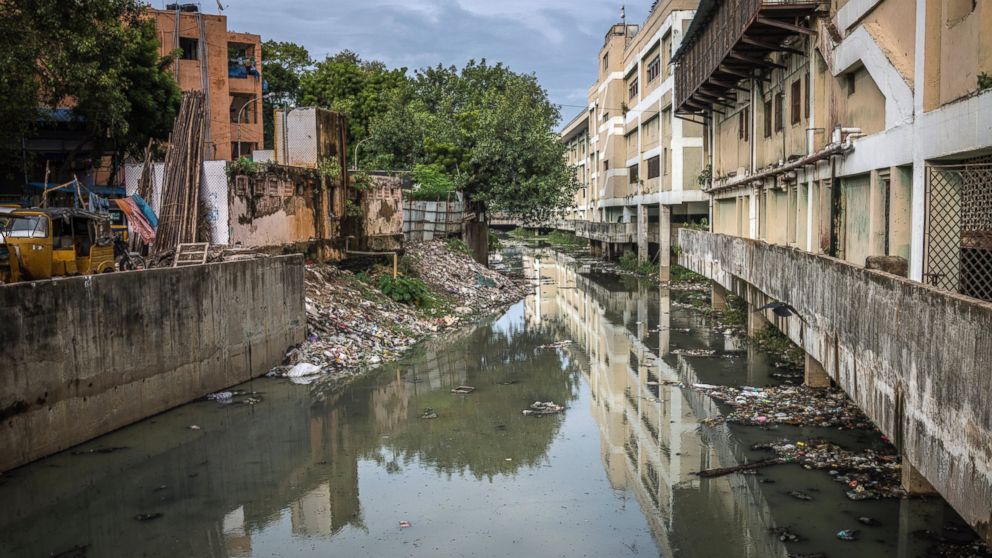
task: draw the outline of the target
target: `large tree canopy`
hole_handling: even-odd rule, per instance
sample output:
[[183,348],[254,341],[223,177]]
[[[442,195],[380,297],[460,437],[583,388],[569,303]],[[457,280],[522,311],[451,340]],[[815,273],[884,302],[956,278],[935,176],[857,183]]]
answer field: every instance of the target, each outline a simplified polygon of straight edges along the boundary
[[351,51],[345,51],[321,61],[312,71],[304,73],[301,79],[301,105],[330,108],[342,113],[348,118],[349,143],[353,145],[367,137],[373,121],[388,109],[389,101],[406,80],[406,68],[389,69],[381,62],[363,60]]
[[274,120],[273,109],[280,105],[294,105],[299,102],[301,89],[301,76],[315,64],[306,48],[290,42],[279,42],[270,40],[262,43],[262,59],[263,69],[269,92],[269,96],[263,102],[263,123],[266,148],[271,149],[274,141]]
[[180,102],[180,92],[169,70],[171,58],[161,59],[153,22],[143,17],[144,4],[138,0],[75,0],[71,2],[56,0],[4,0],[0,16],[0,86],[5,100],[0,105],[0,153],[8,168],[21,157],[21,144],[44,120],[46,113],[37,109],[71,107],[76,129],[85,133],[94,156],[113,151],[118,157],[141,150],[150,138],[166,138]]
[[440,66],[419,71],[400,93],[394,95],[390,110],[373,124],[370,152],[399,164],[433,164],[447,172],[478,213],[504,211],[530,221],[545,221],[570,205],[578,185],[573,172],[566,164],[564,147],[555,131],[560,114],[534,76],[515,73],[501,64],[491,65],[484,61],[470,62],[462,69]]

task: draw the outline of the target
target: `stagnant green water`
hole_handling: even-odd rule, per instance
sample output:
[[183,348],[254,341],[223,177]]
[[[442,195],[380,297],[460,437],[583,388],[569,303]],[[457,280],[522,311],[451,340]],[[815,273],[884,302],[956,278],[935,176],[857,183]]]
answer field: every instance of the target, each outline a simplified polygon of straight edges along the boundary
[[[754,442],[801,435],[819,435],[855,448],[879,443],[875,432],[705,427],[699,422],[721,412],[706,396],[655,383],[670,380],[740,385],[769,385],[771,364],[765,355],[713,330],[701,314],[676,303],[685,294],[617,277],[580,275],[573,260],[549,251],[527,251],[521,260],[533,294],[497,319],[425,345],[403,360],[342,389],[324,384],[297,386],[285,380],[262,379],[240,388],[260,392],[261,404],[196,402],[0,477],[0,556],[376,556],[694,556],[785,556],[789,553],[824,553],[828,556],[925,556],[930,543],[912,533],[925,528],[938,532],[957,520],[940,499],[851,502],[827,474],[790,465],[766,469],[759,475],[735,475],[703,481],[691,473],[764,457],[747,450]],[[568,407],[561,415],[534,419],[520,413],[534,401],[553,401]],[[672,348],[710,348],[719,351],[718,359],[672,356]],[[805,541],[784,545],[769,529],[787,526]],[[859,529],[858,542],[838,541],[835,535],[840,529]],[[453,395],[450,389],[463,384],[477,388],[471,395]],[[815,495],[813,502],[787,496],[794,489]],[[855,519],[871,515],[881,525],[866,528]],[[420,419],[426,407],[436,411],[438,419]],[[541,348],[564,339],[573,343],[561,348]],[[89,449],[124,448],[110,453],[89,453]]]

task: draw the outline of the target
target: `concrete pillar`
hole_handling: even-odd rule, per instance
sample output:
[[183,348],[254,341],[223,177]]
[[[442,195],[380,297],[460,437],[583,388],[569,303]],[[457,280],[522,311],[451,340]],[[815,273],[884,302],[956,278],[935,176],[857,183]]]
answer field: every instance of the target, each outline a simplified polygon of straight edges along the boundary
[[643,262],[649,260],[648,231],[648,211],[647,206],[641,204],[637,206],[637,253],[639,262]]
[[904,455],[902,459],[901,469],[902,475],[901,486],[909,495],[920,495],[933,494],[937,492],[929,482],[910,462],[908,458]]
[[823,388],[830,387],[831,383],[831,379],[821,363],[807,353],[805,356],[805,363],[804,386],[815,388]]
[[726,310],[727,304],[728,291],[721,285],[714,281],[711,284],[711,303],[713,311],[722,311]]
[[671,277],[671,248],[672,244],[671,225],[671,207],[663,204],[659,206],[660,222],[659,258],[660,266],[660,274],[659,279],[664,282],[670,281]]
[[659,356],[665,356],[669,354],[671,349],[671,292],[668,287],[661,287],[659,291],[660,306],[659,335]]

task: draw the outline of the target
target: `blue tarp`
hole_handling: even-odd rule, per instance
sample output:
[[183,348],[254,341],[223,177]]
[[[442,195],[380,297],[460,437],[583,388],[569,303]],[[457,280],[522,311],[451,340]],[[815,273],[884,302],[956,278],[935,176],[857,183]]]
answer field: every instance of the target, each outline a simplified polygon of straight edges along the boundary
[[158,224],[157,217],[151,208],[140,195],[134,194],[131,198],[140,209],[142,213],[153,229],[157,230]]

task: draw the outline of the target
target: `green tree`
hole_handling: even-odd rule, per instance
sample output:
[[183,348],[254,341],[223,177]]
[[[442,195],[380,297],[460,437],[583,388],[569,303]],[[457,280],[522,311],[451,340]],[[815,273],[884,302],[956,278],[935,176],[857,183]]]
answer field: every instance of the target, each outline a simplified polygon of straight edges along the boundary
[[396,92],[406,81],[406,68],[388,69],[382,62],[362,60],[357,54],[346,50],[322,61],[311,71],[304,74],[301,80],[301,104],[332,109],[342,113],[348,118],[349,145],[355,146],[359,140],[366,139],[374,121],[388,110]]
[[[472,209],[481,218],[493,211],[507,212],[526,221],[539,222],[553,217],[570,206],[578,186],[574,173],[566,164],[564,146],[555,130],[561,114],[534,76],[515,73],[501,64],[491,65],[484,61],[470,61],[463,69],[439,66],[418,71],[407,87],[394,97],[391,109],[374,123],[370,152],[404,163],[408,162],[434,165],[444,170],[465,195]],[[478,260],[485,261],[485,254],[475,253]]]
[[0,63],[4,68],[0,81],[5,99],[0,108],[4,125],[0,130],[0,157],[7,163],[24,164],[19,145],[43,122],[46,113],[38,109],[71,108],[72,125],[85,136],[89,154],[80,150],[69,155],[67,166],[77,157],[84,154],[96,157],[113,151],[118,161],[125,155],[140,152],[151,138],[166,138],[180,102],[180,92],[169,70],[173,57],[160,57],[154,23],[143,16],[145,7],[139,0],[77,0],[70,2],[55,0],[4,0],[0,16]]
[[264,42],[262,46],[263,72],[268,85],[269,97],[263,101],[263,124],[266,149],[272,149],[274,138],[274,118],[273,111],[276,106],[293,105],[299,101],[302,75],[311,69],[314,63],[309,53],[303,46],[290,42],[279,42],[270,40]]

